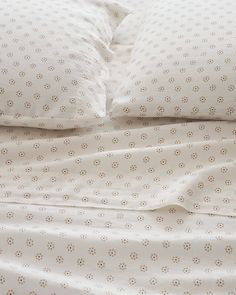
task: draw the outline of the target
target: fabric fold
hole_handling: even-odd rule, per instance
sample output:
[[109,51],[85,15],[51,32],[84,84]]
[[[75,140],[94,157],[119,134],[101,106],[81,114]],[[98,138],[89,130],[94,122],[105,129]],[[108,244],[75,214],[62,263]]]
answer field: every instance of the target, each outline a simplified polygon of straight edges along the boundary
[[176,124],[89,134],[86,135],[25,141],[16,141],[1,143],[0,148],[0,189],[0,201],[7,202],[49,205],[57,205],[132,210],[152,210],[173,204],[181,206],[188,210],[193,212],[229,215],[236,216],[236,123],[218,122],[191,122],[193,123]]

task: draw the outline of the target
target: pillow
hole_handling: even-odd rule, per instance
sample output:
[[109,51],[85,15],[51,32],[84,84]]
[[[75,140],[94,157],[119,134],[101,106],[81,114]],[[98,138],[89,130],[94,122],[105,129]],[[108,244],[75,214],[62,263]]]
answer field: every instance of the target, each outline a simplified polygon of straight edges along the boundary
[[180,117],[200,119],[212,119],[235,120],[236,116],[236,23],[235,19],[236,1],[232,0],[166,0],[164,1],[153,2],[146,14],[145,21],[134,45],[127,72],[113,100],[111,108],[111,116],[116,117],[122,116],[155,117]]
[[111,54],[109,47],[113,35],[113,31],[127,13],[124,8],[112,1],[100,0],[14,0],[5,0],[0,3],[0,125],[37,127],[51,129],[63,129],[81,127],[91,123],[97,118],[105,117],[106,92],[104,83],[108,77],[108,72],[105,59]]

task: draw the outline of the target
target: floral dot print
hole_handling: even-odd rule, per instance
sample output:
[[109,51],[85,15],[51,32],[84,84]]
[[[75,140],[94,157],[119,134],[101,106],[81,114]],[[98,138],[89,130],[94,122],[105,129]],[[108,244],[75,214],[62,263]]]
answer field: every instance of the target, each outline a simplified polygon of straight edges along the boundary
[[[0,295],[116,295],[121,294],[144,295],[224,295],[236,295],[235,255],[236,247],[235,224],[236,211],[235,196],[235,167],[236,122],[204,121],[176,118],[136,118],[128,116],[123,118],[106,118],[98,124],[67,130],[50,130],[35,128],[0,126]],[[112,80],[108,83],[112,91],[118,88],[128,61],[132,42],[140,31],[140,20],[150,4],[143,0],[121,0],[141,12],[130,14],[118,29],[118,38],[114,37],[115,58],[108,62]],[[63,80],[57,71],[57,66],[63,67],[67,61],[62,56],[58,57],[58,64],[50,64],[39,46],[34,50],[41,57],[47,71],[52,74],[58,86]],[[37,71],[38,63],[29,61],[31,56],[20,43],[22,55],[42,85],[45,92],[52,91],[52,85],[49,80],[45,80],[45,73]],[[112,6],[112,29],[120,22],[121,12],[120,7],[104,0],[86,0],[90,4],[99,4],[96,15],[106,2],[106,14]],[[60,113],[67,115],[67,104],[60,104],[61,95],[54,94],[49,101],[42,103],[43,112],[50,114],[52,104],[58,104]],[[26,89],[34,87],[34,82],[22,67],[18,74]],[[73,23],[73,17],[69,3],[80,4],[80,0],[62,0],[60,4],[68,8],[63,14],[69,13]],[[14,67],[21,67],[22,60],[14,59],[14,50],[6,50],[6,56],[13,61]],[[174,85],[177,93],[181,92],[181,84],[175,84],[175,77],[171,75],[168,82]],[[147,91],[147,87],[137,80],[135,84],[143,94]],[[63,83],[60,90],[64,95],[70,91],[70,86]],[[42,101],[42,92],[34,91],[34,101]],[[70,82],[73,87],[81,86],[78,78],[73,77]],[[158,80],[155,76],[152,80],[160,92],[164,91],[163,85],[158,85]],[[23,102],[24,91],[19,87],[16,97]],[[30,111],[35,105],[28,99],[23,104]],[[29,40],[31,46],[40,32],[35,31],[35,36],[31,34]],[[12,108],[15,102],[12,97],[8,97],[7,107]],[[49,3],[43,2],[37,3],[37,9],[44,5],[56,4],[55,0]],[[227,83],[227,73],[221,73],[221,83]],[[204,73],[204,83],[210,83],[211,75]],[[190,85],[194,80],[187,74],[184,81]],[[141,112],[149,111],[146,104],[140,103]],[[83,106],[76,111],[80,117],[85,115]],[[60,14],[60,9],[51,9],[47,14]],[[8,80],[12,87],[17,84],[17,77]],[[151,104],[156,98],[150,94],[146,100]],[[219,96],[218,102],[223,105],[227,97]],[[199,93],[199,85],[194,83],[193,93]],[[96,47],[98,51],[107,54],[107,48]],[[170,103],[172,99],[170,95],[165,95],[165,103]],[[72,68],[66,67],[65,74],[72,75]],[[180,100],[186,104],[190,99],[184,95]],[[8,48],[2,40],[0,35],[0,48]],[[201,104],[207,101],[207,95],[201,95]],[[73,27],[72,22],[67,33],[72,35]],[[75,104],[77,98],[73,96],[69,102]],[[157,110],[162,113],[166,110],[160,105]],[[218,86],[211,82],[211,92]],[[216,109],[216,105],[211,105],[211,115]],[[7,66],[0,72],[7,75]],[[213,64],[213,55],[209,60],[209,65]],[[216,71],[220,71],[220,65],[215,65]],[[66,126],[60,120],[60,129]],[[175,105],[176,112],[180,112],[180,107]],[[100,18],[93,18],[93,25]],[[126,45],[116,43],[123,40]],[[59,19],[59,26],[65,20]],[[204,72],[199,68],[199,74]],[[195,111],[200,107],[194,106]]]
[[36,127],[51,129],[65,129],[88,125],[105,115],[106,96],[105,83],[109,75],[106,61],[111,54],[109,47],[115,28],[128,12],[117,3],[95,0],[62,0],[42,1],[30,0],[26,2],[22,0],[7,0],[0,3],[0,51],[1,55],[0,64],[0,125],[6,125]]
[[[235,295],[235,258],[234,254],[236,243],[234,227],[236,217],[227,217],[218,215],[190,213],[178,206],[170,206],[157,210],[152,211],[99,209],[93,208],[81,208],[1,203],[0,207],[1,211],[0,220],[3,225],[0,229],[0,282],[1,294],[38,295],[62,295],[92,294],[112,295],[121,294],[182,294],[193,295],[197,294],[212,295],[220,294]],[[9,238],[17,240],[16,244],[6,247]],[[30,213],[33,217],[30,223],[25,218]],[[52,224],[46,221],[46,216],[52,216]],[[67,218],[73,219],[69,225],[64,222]],[[89,215],[92,224],[86,224]],[[110,227],[106,228],[109,221]],[[217,225],[222,224],[223,228]]]
[[236,6],[236,2],[232,0],[202,0],[198,1],[190,0],[169,0],[165,1],[150,1],[150,7],[143,16],[144,21],[133,48],[130,59],[121,83],[113,96],[113,100],[110,112],[112,117],[130,116],[147,117],[172,117],[204,119],[212,119],[235,120],[236,116],[235,100],[236,94],[236,84],[235,73],[236,69],[235,56],[235,35],[236,31],[234,13]]
[[[35,204],[110,208],[117,209],[152,210],[171,204],[177,204],[193,212],[232,215],[236,215],[235,190],[235,166],[236,126],[235,122],[222,122],[193,122],[151,126],[131,129],[124,126],[117,130],[100,132],[92,129],[88,132],[79,129],[66,134],[62,131],[56,136],[55,131],[50,133],[39,131],[38,133],[32,130],[23,131],[22,135],[11,138],[13,128],[1,127],[3,141],[0,142],[0,202],[34,203]],[[45,221],[49,224],[54,222],[53,216],[47,214]],[[65,223],[69,225],[74,221],[70,218],[66,218]],[[15,243],[13,239],[8,239],[9,246]],[[32,220],[33,216],[29,213],[26,220]],[[206,245],[205,251],[211,251],[210,245]],[[85,224],[91,224],[89,217]],[[184,249],[188,251],[188,243]],[[109,221],[105,226],[110,227]],[[168,248],[169,243],[163,245]],[[106,129],[105,124],[101,128]],[[128,120],[128,124],[133,121]]]

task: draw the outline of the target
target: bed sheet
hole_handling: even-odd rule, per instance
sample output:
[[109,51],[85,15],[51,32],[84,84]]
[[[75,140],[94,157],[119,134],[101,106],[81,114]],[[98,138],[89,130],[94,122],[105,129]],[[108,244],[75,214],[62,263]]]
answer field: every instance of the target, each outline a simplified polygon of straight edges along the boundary
[[[236,213],[236,122],[208,122],[162,118],[139,118],[107,119],[97,125],[75,130],[58,131],[16,127],[0,127],[0,295],[115,295],[119,294],[138,295],[165,295],[174,294],[191,295],[195,294],[214,295],[219,294],[236,295],[235,255],[236,247],[235,219]],[[141,16],[148,1],[122,0],[133,12],[120,26],[114,38],[113,50],[115,54],[109,64],[112,77],[107,89],[111,101],[118,82],[123,76],[140,23]]]
[[[168,122],[152,119],[130,119],[110,120],[100,125],[88,128],[68,131],[54,131],[26,128],[0,127],[0,278],[0,295],[107,295],[130,294],[161,295],[176,294],[188,295],[199,294],[211,295],[220,294],[235,295],[236,284],[235,265],[236,238],[235,227],[235,166],[236,122]],[[180,187],[186,195],[173,193],[178,184],[178,178]],[[154,194],[147,185],[151,178],[154,182]],[[181,163],[179,170],[174,176],[170,171]],[[161,195],[153,198],[158,191]],[[225,189],[219,193],[217,188]],[[103,169],[97,168],[102,164]]]
[[179,295],[217,295],[222,294],[235,295],[235,256],[236,246],[235,217],[190,213],[176,206],[172,206],[153,211],[132,211],[80,208],[8,204],[1,204],[0,209],[1,232],[0,247],[0,295],[116,295],[121,294],[134,295]]
[[[164,206],[177,204],[193,212],[229,215],[236,216],[236,177],[236,122],[193,122],[158,125],[160,120],[153,120],[157,125],[153,125],[148,119],[149,127],[129,128],[103,131],[91,130],[87,133],[81,130],[68,132],[48,131],[19,129],[17,136],[13,128],[1,127],[0,146],[0,184],[1,190],[0,201],[45,205],[73,206],[133,210],[153,210]],[[135,125],[135,121],[130,120],[129,125]],[[137,119],[138,123],[146,121]]]

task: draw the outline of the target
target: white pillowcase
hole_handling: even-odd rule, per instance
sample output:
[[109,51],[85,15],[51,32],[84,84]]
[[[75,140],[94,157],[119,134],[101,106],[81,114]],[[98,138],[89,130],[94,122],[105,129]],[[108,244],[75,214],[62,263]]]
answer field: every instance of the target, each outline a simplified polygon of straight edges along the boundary
[[112,39],[113,31],[128,12],[118,4],[112,1],[100,0],[26,0],[5,0],[0,3],[0,125],[26,126],[53,129],[63,129],[80,127],[91,123],[97,118],[105,116],[106,92],[104,83],[108,77],[108,70],[105,60],[110,54],[109,45]]
[[232,120],[236,120],[236,22],[235,18],[236,0],[166,0],[153,2],[146,14],[144,23],[134,46],[127,72],[113,101],[111,109],[111,116],[116,117],[120,116],[161,117],[178,117]]

